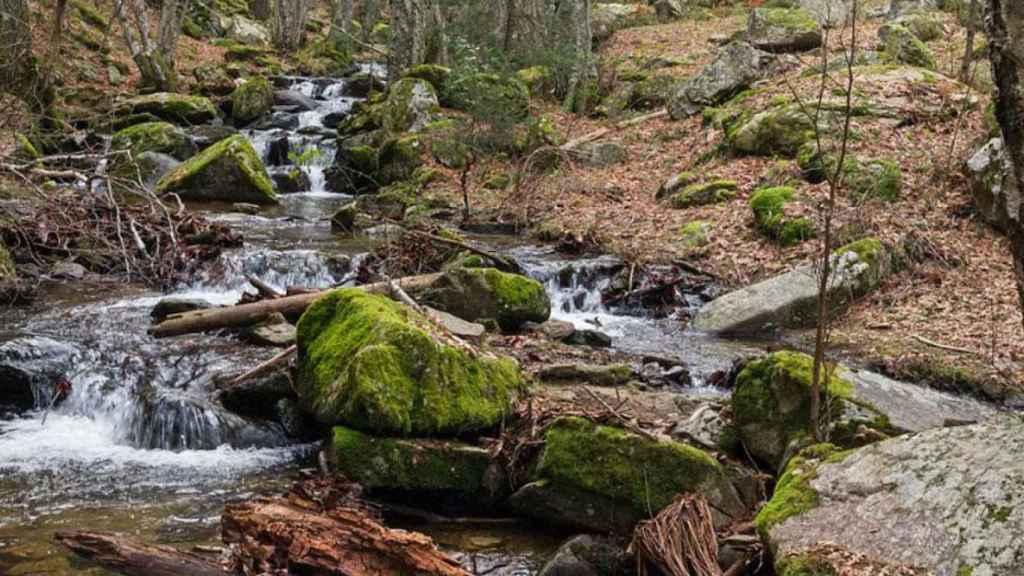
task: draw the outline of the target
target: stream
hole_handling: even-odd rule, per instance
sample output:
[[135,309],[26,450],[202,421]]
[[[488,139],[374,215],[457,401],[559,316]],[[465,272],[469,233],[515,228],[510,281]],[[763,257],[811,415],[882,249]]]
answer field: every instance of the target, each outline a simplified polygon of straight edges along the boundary
[[[45,406],[55,375],[66,374],[75,386],[68,399],[50,412],[40,409],[17,416],[0,416],[0,574],[107,574],[103,570],[80,562],[52,544],[52,533],[62,528],[121,532],[146,541],[184,546],[219,542],[219,517],[225,502],[284,491],[304,468],[314,466],[315,444],[296,444],[276,425],[249,420],[228,412],[211,399],[214,376],[253,367],[274,353],[222,336],[194,335],[157,341],[146,334],[152,307],[167,295],[139,287],[89,277],[80,283],[45,283],[36,305],[0,312],[0,360],[38,374],[36,406]],[[318,149],[299,167],[308,181],[307,190],[282,196],[282,203],[255,216],[233,212],[229,206],[196,206],[208,217],[228,224],[245,237],[245,247],[227,252],[191,282],[174,290],[171,296],[202,299],[215,304],[235,303],[249,284],[245,275],[252,274],[276,287],[298,286],[325,288],[343,282],[373,244],[367,238],[341,239],[330,231],[329,215],[351,197],[325,190],[323,170],[334,161],[333,130],[323,123],[331,115],[344,114],[355,100],[344,96],[343,80],[290,78],[281,81],[317,103],[311,111],[278,110],[273,115],[278,125],[244,131],[275,174],[291,170],[298,153]],[[552,317],[609,334],[614,347],[631,354],[676,358],[689,368],[695,384],[677,393],[701,397],[723,397],[725,393],[704,384],[706,377],[753,350],[748,346],[689,333],[676,318],[652,319],[642,314],[616,314],[605,309],[599,298],[618,263],[610,257],[566,259],[548,248],[524,244],[521,239],[473,237],[517,260],[528,274],[545,284],[553,302]],[[534,575],[568,534],[543,532],[526,523],[514,527],[410,526],[431,535],[475,574]],[[280,154],[284,141],[294,154]]]

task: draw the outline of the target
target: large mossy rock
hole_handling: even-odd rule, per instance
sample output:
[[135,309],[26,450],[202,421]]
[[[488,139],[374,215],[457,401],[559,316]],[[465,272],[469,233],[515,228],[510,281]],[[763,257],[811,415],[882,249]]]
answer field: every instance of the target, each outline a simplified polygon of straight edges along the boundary
[[514,75],[505,75],[478,73],[455,81],[449,80],[442,95],[441,103],[445,106],[453,109],[472,112],[482,117],[503,118],[514,120],[523,120],[529,115],[530,93],[529,88]]
[[815,123],[809,115],[797,105],[783,105],[752,115],[744,122],[739,123],[729,131],[730,146],[738,153],[761,156],[780,156],[795,157],[803,145],[814,138]]
[[915,13],[935,11],[939,9],[943,3],[947,2],[947,0],[890,0],[889,9],[886,14],[886,18],[891,20]]
[[[808,574],[804,572],[783,571],[789,566],[815,564],[819,574],[836,574],[842,566],[831,562],[857,555],[877,563],[876,568],[916,567],[917,572],[947,576],[1020,574],[1024,552],[1024,471],[1019,455],[1024,448],[1024,421],[1010,417],[973,425],[938,429],[892,439],[846,453],[818,445],[793,459],[768,505],[758,514],[757,525],[773,553],[778,574]],[[823,554],[821,550],[838,548],[841,554]]]
[[733,42],[720,50],[713,61],[709,64],[696,76],[682,83],[669,99],[668,108],[672,118],[677,120],[700,112],[703,108],[720,104],[751,86],[755,82],[765,77],[771,68],[774,57],[767,52],[760,50],[745,42]]
[[339,425],[332,430],[329,460],[334,471],[372,491],[378,490],[408,493],[439,493],[445,495],[455,495],[481,502],[491,501],[505,491],[501,467],[490,455],[487,449],[447,440],[427,439],[411,439],[376,437]]
[[784,53],[808,51],[821,46],[823,37],[821,26],[812,14],[801,8],[756,8],[750,12],[748,21],[747,40],[756,48],[774,53]]
[[437,281],[433,283],[423,297],[423,302],[468,321],[474,321],[488,319],[495,320],[503,330],[516,331],[527,322],[543,323],[549,318],[551,307],[550,299],[541,283],[524,276],[502,272],[493,268],[452,268],[444,273]]
[[193,155],[196,151],[196,147],[191,138],[181,128],[166,122],[147,122],[128,127],[117,132],[112,136],[111,149],[115,151],[129,151],[133,159],[137,160],[143,153],[150,152],[166,154],[178,160],[185,160]]
[[[994,410],[980,403],[934,390],[903,383],[864,371],[853,371],[841,366],[829,365],[828,379],[822,376],[822,413],[827,413],[831,438],[835,444],[851,447],[891,434],[915,432],[943,426],[950,419],[969,422],[982,420],[995,414]],[[810,442],[810,412],[813,359],[806,354],[784,351],[773,353],[747,363],[737,376],[731,403],[734,427],[746,450],[763,464],[782,470],[788,457]],[[869,428],[875,433],[864,433]]]
[[[726,294],[704,305],[698,312],[692,323],[694,330],[717,334],[740,335],[763,335],[780,329],[814,327],[817,318],[816,309],[818,286],[817,275],[811,266],[803,266],[747,287]],[[876,289],[893,269],[892,251],[877,239],[866,238],[837,249],[831,259],[833,270],[829,293],[829,302],[832,313],[840,312],[853,301]]]
[[971,190],[978,213],[987,222],[1004,233],[1019,228],[1021,198],[1020,191],[1005,153],[1002,138],[996,138],[988,142],[973,156],[967,161],[966,168],[970,181]]
[[120,116],[135,114],[149,114],[172,123],[187,125],[203,124],[211,121],[219,116],[218,110],[210,100],[204,97],[186,95],[174,93],[157,93],[135,97],[119,103],[115,108],[114,113]]
[[616,31],[632,27],[647,25],[657,21],[657,14],[655,8],[639,3],[621,3],[599,2],[592,4],[591,15],[591,23],[593,39],[596,42],[602,42],[610,38]]
[[[545,445],[538,464],[536,481],[520,490],[533,491],[535,498],[513,495],[509,503],[518,512],[555,523],[605,531],[628,529],[632,523],[671,504],[677,494],[695,493],[704,495],[715,509],[718,523],[743,515],[748,507],[732,482],[734,472],[700,449],[674,441],[657,441],[617,428],[598,425],[582,418],[565,417],[550,426],[545,435]],[[566,507],[538,494],[542,490],[552,491],[573,504]],[[571,510],[570,515],[560,515],[563,508]]]
[[518,368],[514,361],[482,354],[474,356],[462,348],[447,344],[431,321],[407,307],[382,296],[369,294],[355,289],[336,290],[316,301],[298,322],[298,376],[296,385],[301,405],[324,424],[345,426],[369,432],[397,435],[422,435],[455,434],[494,427],[509,412],[511,404],[524,387]]
[[440,110],[437,94],[434,88],[427,80],[411,77],[407,77],[399,80],[391,86],[381,112],[381,122],[384,129],[389,133],[396,134],[404,132],[419,132],[434,120]]
[[269,113],[274,104],[274,88],[266,78],[260,77],[254,77],[239,85],[231,95],[231,115],[236,125],[244,126],[260,118]]
[[935,70],[937,66],[934,55],[927,45],[908,28],[899,23],[893,22],[884,25],[880,28],[878,33],[883,44],[886,55],[894,61],[930,70]]
[[241,15],[237,15],[232,18],[227,31],[227,36],[231,39],[244,44],[261,46],[270,43],[270,34],[265,25]]
[[272,204],[278,201],[273,189],[273,183],[256,151],[243,135],[235,135],[214,144],[164,176],[157,184],[155,190],[157,194],[177,193],[184,200],[203,201],[243,202],[259,204]]
[[796,190],[790,187],[774,187],[757,190],[750,198],[750,206],[753,213],[755,225],[764,234],[781,246],[792,246],[814,237],[816,233],[813,222],[808,217],[795,214],[794,206]]
[[682,209],[725,202],[734,198],[738,189],[738,184],[731,180],[718,180],[710,182],[688,185],[670,198],[673,208]]

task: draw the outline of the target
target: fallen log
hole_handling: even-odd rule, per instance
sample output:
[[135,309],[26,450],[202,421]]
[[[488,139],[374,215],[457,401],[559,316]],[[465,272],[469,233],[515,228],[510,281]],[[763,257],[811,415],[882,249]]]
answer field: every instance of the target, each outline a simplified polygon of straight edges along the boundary
[[[291,318],[298,317],[316,300],[332,290],[283,297],[229,307],[204,309],[171,315],[149,329],[149,334],[157,338],[161,338],[228,328],[238,328],[258,324],[274,313],[278,313]],[[427,287],[439,278],[440,274],[418,275],[395,281],[404,290],[415,290]],[[392,285],[388,282],[381,282],[357,287],[368,292],[380,294],[390,294]]]
[[403,576],[411,574],[437,576],[470,576],[456,562],[440,552],[429,537],[418,533],[386,528],[364,511],[355,507],[343,506],[318,512],[312,502],[293,498],[263,498],[227,505],[222,518],[222,540],[236,546],[236,559],[242,559],[250,565],[237,567],[257,573],[285,570],[289,573],[349,576]]
[[179,550],[168,546],[145,544],[117,535],[97,532],[77,531],[62,531],[56,533],[54,537],[56,541],[78,555],[94,562],[105,568],[130,576],[223,576],[227,573],[218,562],[196,554]]

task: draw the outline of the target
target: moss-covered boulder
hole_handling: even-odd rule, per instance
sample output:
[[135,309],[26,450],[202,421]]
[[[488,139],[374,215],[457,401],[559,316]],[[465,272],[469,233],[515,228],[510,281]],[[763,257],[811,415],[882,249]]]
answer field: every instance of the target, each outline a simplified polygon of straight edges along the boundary
[[496,321],[503,330],[516,331],[526,322],[543,323],[550,315],[551,302],[542,284],[524,276],[502,272],[493,268],[456,268],[445,273],[430,287],[423,297],[424,303],[469,321],[489,319]]
[[664,182],[659,188],[656,194],[656,199],[661,200],[672,196],[689,186],[695,183],[698,179],[697,175],[689,171],[685,171],[673,175]]
[[203,201],[242,202],[260,204],[272,204],[278,201],[273,189],[273,183],[256,151],[243,135],[235,135],[222,140],[206,149],[164,176],[157,184],[155,190],[157,194],[175,193],[185,200]]
[[382,106],[381,115],[381,124],[388,133],[397,134],[404,132],[419,132],[434,120],[439,110],[439,106],[437,94],[433,86],[428,81],[412,77],[408,77],[395,82],[388,91],[388,96]]
[[122,116],[136,114],[149,114],[166,121],[183,125],[192,125],[210,122],[219,116],[218,110],[210,100],[204,97],[186,95],[174,93],[155,93],[129,99],[116,105],[114,111],[116,115]]
[[496,425],[507,415],[515,398],[525,388],[515,361],[483,354],[474,355],[464,349],[445,343],[435,324],[410,308],[379,295],[372,295],[356,289],[341,289],[320,298],[307,310],[298,323],[298,368],[296,386],[301,405],[322,423],[389,435],[433,435],[454,434],[482,430]]
[[689,185],[671,197],[671,203],[674,208],[681,209],[720,203],[728,201],[734,198],[738,189],[738,184],[731,180],[718,180],[710,182]]
[[434,64],[422,64],[411,67],[404,75],[408,78],[414,78],[426,81],[438,92],[443,92],[448,80],[452,73],[451,68],[445,66]]
[[620,386],[628,383],[635,378],[635,370],[629,364],[617,364],[599,365],[576,363],[556,364],[542,368],[537,375],[542,381],[555,382],[583,383],[599,386]]
[[702,220],[694,220],[682,226],[679,233],[683,248],[694,249],[700,248],[708,244],[710,235],[713,225],[710,221]]
[[894,61],[930,70],[935,70],[937,66],[934,55],[927,45],[910,30],[899,23],[887,23],[879,29],[879,36],[883,43],[886,55]]
[[740,120],[727,132],[733,150],[739,153],[762,156],[780,156],[794,157],[804,144],[813,139],[815,127],[812,119],[797,105],[785,105],[770,109]]
[[544,96],[550,92],[553,84],[553,74],[550,68],[546,66],[534,66],[522,69],[516,71],[516,77],[522,84],[526,86],[529,92],[533,96]]
[[371,491],[383,490],[393,493],[434,493],[444,496],[452,495],[487,502],[504,493],[507,485],[503,478],[501,466],[490,455],[487,449],[447,440],[429,439],[411,439],[376,437],[345,427],[334,427],[328,454],[333,470]]
[[412,135],[389,139],[377,150],[376,171],[371,176],[372,182],[381,187],[385,187],[394,183],[409,180],[423,163],[422,157],[423,145],[418,136]]
[[895,23],[903,26],[912,32],[917,38],[923,42],[930,42],[942,38],[946,33],[941,21],[934,12],[915,12],[898,18]]
[[802,8],[790,8],[762,7],[751,10],[748,21],[747,40],[756,48],[775,53],[800,52],[814,49],[821,46],[823,37],[821,27],[813,15]]
[[260,118],[269,113],[274,103],[274,88],[267,79],[262,77],[253,77],[237,87],[231,95],[231,115],[236,125],[244,126]]
[[341,143],[335,157],[335,163],[325,171],[326,183],[331,191],[356,195],[372,193],[378,189],[379,185],[376,179],[378,156],[378,149],[371,145],[358,140],[352,139]]
[[629,91],[627,107],[634,110],[650,110],[665,106],[673,92],[673,88],[679,83],[678,79],[669,75],[655,75],[635,83]]
[[168,155],[180,160],[185,160],[193,155],[196,151],[196,146],[186,133],[175,125],[165,122],[147,122],[122,129],[113,135],[111,141],[111,149],[115,151],[121,150],[130,152],[131,156],[136,159],[145,152],[154,152]]
[[[545,446],[538,463],[536,480],[549,482],[552,487],[582,505],[590,499],[606,508],[596,510],[597,517],[644,518],[672,503],[677,494],[696,493],[704,495],[713,505],[720,521],[742,515],[747,508],[731,480],[733,473],[708,453],[688,445],[671,441],[656,441],[618,428],[598,425],[582,418],[568,417],[559,419],[549,427],[545,435]],[[562,518],[542,518],[559,523],[567,523]],[[600,530],[607,531],[617,527],[606,523]]]
[[903,175],[900,165],[890,160],[876,159],[865,161],[856,161],[846,173],[846,183],[852,195],[856,198],[863,200],[869,200],[873,199],[891,202],[899,200],[902,191]]
[[469,111],[482,116],[504,117],[519,120],[526,118],[529,114],[530,92],[526,85],[514,76],[505,76],[496,74],[480,73],[450,81],[443,92],[441,102],[444,106],[458,110]]
[[815,228],[813,223],[807,216],[793,216],[793,208],[789,206],[794,200],[796,190],[790,187],[775,187],[761,189],[754,193],[750,200],[750,204],[757,228],[770,238],[783,246],[792,246],[815,236]]

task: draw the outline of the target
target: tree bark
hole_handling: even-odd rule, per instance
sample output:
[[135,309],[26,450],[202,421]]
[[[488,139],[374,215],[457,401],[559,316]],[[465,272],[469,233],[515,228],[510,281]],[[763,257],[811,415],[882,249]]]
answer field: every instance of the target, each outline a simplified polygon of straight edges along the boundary
[[354,5],[353,0],[332,0],[332,8],[331,29],[329,37],[332,45],[337,49],[348,47],[351,43],[352,24],[354,16]]
[[270,0],[252,0],[250,3],[250,15],[255,19],[261,21],[266,21],[270,19],[272,15],[272,8]]
[[362,0],[358,14],[358,18],[362,28],[362,41],[369,41],[374,27],[380,19],[380,7],[379,0]]
[[[149,26],[145,3],[141,0],[114,0],[114,13],[121,26],[125,42],[140,73],[140,91],[172,92],[177,90],[177,77],[172,61],[168,60],[158,47],[152,44],[149,34]],[[175,4],[178,0],[172,0]],[[176,44],[177,35],[174,39]]]
[[391,0],[391,35],[388,65],[389,83],[400,79],[409,68],[426,62],[427,47],[428,24],[431,19],[431,11],[427,0]]
[[181,551],[171,547],[140,543],[117,535],[82,531],[56,532],[55,540],[78,555],[102,566],[129,576],[224,576],[225,572],[218,563],[197,555]]
[[288,573],[348,576],[403,576],[412,574],[446,576],[469,576],[455,562],[438,551],[430,538],[419,533],[388,529],[364,512],[354,507],[336,507],[323,512],[317,512],[313,504],[304,500],[293,503],[294,497],[286,498],[263,498],[226,506],[222,519],[222,538],[226,544],[238,544],[240,556],[253,559],[255,565],[250,567],[259,573],[286,569]]
[[592,57],[593,39],[591,17],[591,0],[566,0],[558,7],[559,15],[558,19],[572,32],[571,39],[574,52],[575,65],[564,105],[567,111],[584,115],[594,103],[590,101],[593,97],[592,90],[595,86],[597,74],[596,65]]
[[[988,30],[990,55],[996,87],[996,116],[1002,131],[1005,152],[1010,160],[1012,178],[1016,178],[1019,190],[1024,183],[1024,95],[1021,77],[1024,72],[1024,4],[1018,0],[988,0],[989,12],[986,19]],[[1019,299],[1024,310],[1024,226],[1021,219],[1024,215],[1024,205],[1022,210],[1009,234],[1015,269]]]
[[[0,93],[6,93],[24,101],[33,113],[41,115],[45,120],[55,117],[53,109],[55,94],[49,75],[40,69],[33,48],[29,8],[26,0],[0,0],[0,55]],[[59,20],[62,16],[62,9],[58,6],[59,10],[56,15]]]
[[273,39],[275,46],[282,50],[293,50],[302,46],[305,36],[305,27],[310,7],[311,0],[274,0],[274,10],[272,32]]
[[176,51],[187,6],[186,5],[187,0],[163,0],[160,17],[159,28],[158,48],[166,63],[171,69],[175,69],[176,59]]

